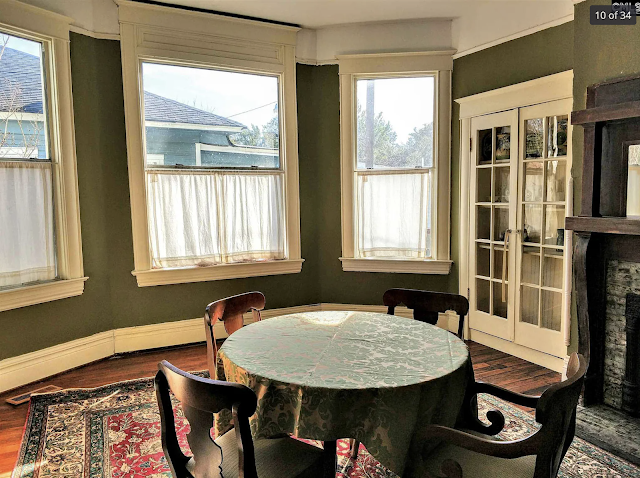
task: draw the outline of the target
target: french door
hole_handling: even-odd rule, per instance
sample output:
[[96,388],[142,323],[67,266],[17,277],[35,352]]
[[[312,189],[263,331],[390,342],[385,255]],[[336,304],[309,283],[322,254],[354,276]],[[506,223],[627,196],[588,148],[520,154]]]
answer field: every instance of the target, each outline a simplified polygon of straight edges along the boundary
[[572,108],[571,100],[561,100],[473,118],[471,124],[470,229],[473,239],[469,253],[470,328],[558,357],[566,356],[564,338],[567,310],[566,289],[570,274],[567,266],[570,252],[565,244],[564,223],[566,215],[571,160],[571,142],[568,115]]

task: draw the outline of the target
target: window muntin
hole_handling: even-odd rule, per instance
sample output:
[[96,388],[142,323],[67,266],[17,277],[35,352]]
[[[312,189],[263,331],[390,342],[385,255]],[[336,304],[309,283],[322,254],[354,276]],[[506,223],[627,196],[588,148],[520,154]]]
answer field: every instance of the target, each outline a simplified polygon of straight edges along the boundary
[[432,219],[435,193],[433,186],[435,147],[434,115],[435,109],[435,78],[432,74],[414,77],[355,78],[356,109],[354,117],[356,137],[355,152],[355,233],[355,258],[431,259],[433,255],[432,240]]
[[45,45],[41,42],[31,40],[0,31],[0,231],[0,290],[54,280],[57,275],[52,162],[50,152],[46,94]]
[[177,166],[182,167],[276,169],[280,168],[280,149],[279,78],[275,76],[178,65],[142,62],[142,73],[144,102],[146,166],[159,166],[156,159],[149,161],[149,154],[154,158],[164,154],[162,166]]
[[151,267],[157,269],[278,260],[286,259],[284,188],[284,172],[280,160],[279,77],[275,76],[177,65],[142,62],[143,108],[145,135],[145,167]]

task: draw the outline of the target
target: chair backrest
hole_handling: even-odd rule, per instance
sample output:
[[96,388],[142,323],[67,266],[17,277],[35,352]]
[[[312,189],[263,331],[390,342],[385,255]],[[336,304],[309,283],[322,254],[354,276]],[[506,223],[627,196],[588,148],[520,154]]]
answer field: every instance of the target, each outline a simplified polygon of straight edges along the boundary
[[588,364],[584,356],[573,352],[570,358],[567,370],[567,379],[548,388],[541,396],[536,407],[536,419],[542,426],[539,432],[541,436],[541,444],[538,448],[535,477],[553,477],[557,476],[560,465],[575,435],[576,415],[577,404],[581,393]]
[[218,300],[207,305],[204,318],[207,348],[207,360],[211,378],[216,376],[216,366],[217,348],[216,339],[214,333],[214,326],[216,322],[221,321],[224,325],[227,334],[230,335],[241,328],[244,324],[243,314],[252,311],[255,322],[261,320],[260,312],[265,306],[265,296],[260,292],[254,291],[233,296]]
[[459,317],[458,336],[462,339],[464,323],[464,318],[467,314],[469,309],[469,304],[467,299],[463,296],[456,294],[418,290],[394,288],[388,290],[384,293],[383,300],[384,305],[387,306],[389,315],[394,315],[395,309],[398,305],[403,304],[408,308],[413,310],[414,319],[429,323],[435,325],[438,320],[438,314],[451,310],[455,311]]
[[[256,410],[257,400],[253,391],[244,385],[207,379],[184,372],[164,360],[159,365],[154,384],[161,418],[161,436],[163,450],[174,478],[222,478],[222,449],[211,439],[211,429],[214,424],[213,414],[225,409],[232,409],[237,442],[240,476],[246,478],[257,478],[254,449],[248,419]],[[190,431],[187,438],[193,457],[188,457],[183,454],[180,448],[175,428],[174,413],[171,401],[170,390],[181,404],[184,414],[190,425]]]

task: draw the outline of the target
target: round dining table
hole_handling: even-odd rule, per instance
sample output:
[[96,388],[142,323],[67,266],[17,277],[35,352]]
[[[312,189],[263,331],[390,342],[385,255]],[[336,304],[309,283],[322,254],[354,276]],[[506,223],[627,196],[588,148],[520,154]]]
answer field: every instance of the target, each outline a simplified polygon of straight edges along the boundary
[[[377,313],[344,311],[298,313],[271,318],[243,327],[226,339],[217,356],[217,379],[244,384],[255,391],[258,399],[257,409],[250,422],[254,439],[289,435],[301,438],[331,442],[343,438],[353,438],[363,443],[370,454],[388,469],[401,476],[411,468],[429,438],[420,431],[430,424],[454,425],[462,404],[465,388],[471,373],[469,352],[464,342],[448,331],[413,319]],[[230,425],[220,418],[215,424],[219,434]]]

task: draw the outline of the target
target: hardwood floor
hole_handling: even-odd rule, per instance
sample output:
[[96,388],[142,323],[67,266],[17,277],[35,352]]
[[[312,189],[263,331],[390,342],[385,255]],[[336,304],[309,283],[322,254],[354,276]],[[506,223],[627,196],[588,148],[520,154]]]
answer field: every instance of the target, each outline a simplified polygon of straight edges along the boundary
[[[196,345],[129,354],[109,358],[0,395],[0,478],[9,477],[16,460],[21,441],[23,429],[28,410],[28,404],[13,407],[5,402],[6,398],[46,385],[55,385],[65,388],[89,388],[120,381],[155,375],[158,362],[165,359],[182,369],[192,371],[207,369],[206,350],[205,345]],[[473,342],[468,342],[477,379],[496,384],[520,393],[538,394],[552,384],[560,380],[560,374]]]

